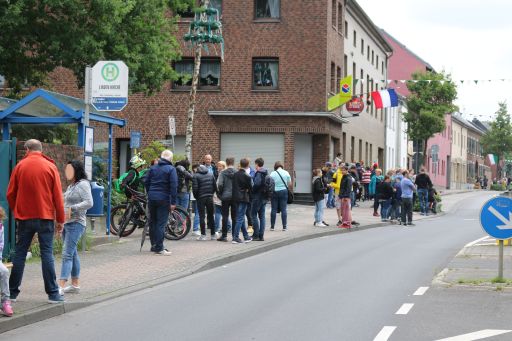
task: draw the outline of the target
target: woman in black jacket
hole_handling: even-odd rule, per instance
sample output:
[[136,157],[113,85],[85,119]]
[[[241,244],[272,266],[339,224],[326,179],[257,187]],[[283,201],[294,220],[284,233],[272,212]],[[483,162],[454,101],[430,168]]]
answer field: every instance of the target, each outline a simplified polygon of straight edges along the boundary
[[328,188],[324,182],[321,169],[315,169],[313,172],[313,178],[312,182],[313,186],[313,199],[315,203],[315,212],[314,216],[315,218],[314,227],[324,227],[329,226],[323,220],[323,213],[324,209],[325,197],[326,192],[328,192]]
[[391,202],[394,194],[394,190],[391,184],[391,179],[389,175],[384,176],[384,181],[379,184],[378,185],[379,201],[381,208],[381,221],[383,222],[388,221],[390,206],[391,208]]

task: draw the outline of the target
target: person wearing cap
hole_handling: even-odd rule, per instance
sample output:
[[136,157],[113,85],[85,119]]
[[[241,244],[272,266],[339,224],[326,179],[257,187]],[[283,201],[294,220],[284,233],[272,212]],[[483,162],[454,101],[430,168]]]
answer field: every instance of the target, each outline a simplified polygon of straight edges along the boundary
[[127,173],[128,173],[123,179],[120,185],[120,188],[123,189],[127,198],[131,198],[132,194],[128,189],[129,188],[133,190],[138,190],[141,185],[141,180],[140,173],[142,169],[146,164],[145,160],[141,158],[140,153],[133,156],[130,160],[130,167]]

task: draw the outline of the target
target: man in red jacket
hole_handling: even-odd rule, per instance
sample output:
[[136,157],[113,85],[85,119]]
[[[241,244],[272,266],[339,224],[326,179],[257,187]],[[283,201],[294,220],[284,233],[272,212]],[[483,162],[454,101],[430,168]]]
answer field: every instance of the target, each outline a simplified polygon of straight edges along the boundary
[[37,233],[41,252],[41,261],[45,290],[48,296],[48,303],[59,303],[64,301],[57,284],[54,264],[53,249],[54,229],[56,228],[58,232],[62,231],[65,218],[62,189],[58,170],[53,160],[43,155],[41,141],[31,139],[25,143],[26,155],[18,164],[12,173],[7,192],[7,199],[10,207],[14,214],[17,221],[18,238],[11,275],[9,280],[11,301],[15,301],[20,292],[20,287],[22,280],[27,252],[35,233]]

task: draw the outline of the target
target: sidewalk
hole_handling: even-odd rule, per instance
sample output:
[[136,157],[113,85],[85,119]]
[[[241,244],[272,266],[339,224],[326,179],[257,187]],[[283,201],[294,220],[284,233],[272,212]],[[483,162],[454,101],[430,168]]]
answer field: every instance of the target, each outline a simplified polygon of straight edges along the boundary
[[498,255],[499,249],[496,239],[487,236],[473,242],[469,243],[456,255],[442,272],[438,274],[434,280],[434,285],[454,287],[477,288],[491,290],[495,290],[512,289],[512,266],[512,246],[508,245],[504,245],[504,269],[503,276],[506,283],[497,283],[493,281],[498,275]]
[[[174,253],[168,257],[155,255],[149,251],[150,244],[147,240],[143,250],[139,253],[141,230],[135,231],[132,236],[120,240],[114,235],[107,239],[100,231],[101,226],[97,225],[97,241],[105,242],[84,253],[80,252],[81,262],[81,293],[77,295],[67,294],[65,304],[51,305],[46,303],[47,297],[44,291],[40,263],[35,261],[26,264],[21,292],[14,306],[15,314],[13,318],[0,318],[0,333],[12,329],[122,295],[143,289],[264,252],[280,247],[301,241],[322,236],[344,233],[353,233],[359,230],[388,225],[372,215],[373,202],[365,202],[353,210],[353,218],[361,223],[360,227],[349,230],[335,228],[337,217],[334,209],[325,209],[325,221],[332,226],[325,228],[313,227],[313,218],[314,208],[310,206],[291,205],[288,209],[288,231],[283,233],[279,215],[275,232],[268,231],[270,223],[270,209],[267,207],[267,228],[264,242],[252,242],[248,244],[236,245],[214,241],[197,242],[191,233],[182,241],[165,241],[165,246]],[[443,196],[443,212],[453,210],[463,198],[478,195],[477,191]],[[56,261],[57,279],[60,273],[60,256]],[[414,221],[430,217],[425,217],[415,214]]]

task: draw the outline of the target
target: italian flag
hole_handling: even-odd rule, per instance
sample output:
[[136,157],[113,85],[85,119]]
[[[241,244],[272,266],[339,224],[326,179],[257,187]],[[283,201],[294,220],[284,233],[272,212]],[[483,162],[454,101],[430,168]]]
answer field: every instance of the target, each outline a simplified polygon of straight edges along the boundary
[[491,166],[496,165],[496,164],[498,157],[496,155],[492,154],[488,154],[487,156],[490,164]]

